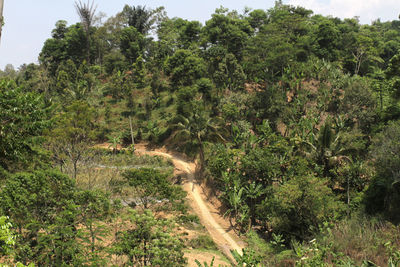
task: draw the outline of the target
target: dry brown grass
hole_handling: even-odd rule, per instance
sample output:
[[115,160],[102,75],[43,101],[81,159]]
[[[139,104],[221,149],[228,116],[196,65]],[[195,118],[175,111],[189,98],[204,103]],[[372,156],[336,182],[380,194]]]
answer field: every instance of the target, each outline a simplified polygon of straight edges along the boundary
[[332,248],[333,252],[342,254],[353,260],[355,264],[360,265],[365,259],[373,262],[379,266],[387,266],[390,256],[389,246],[398,251],[400,248],[400,226],[396,226],[388,222],[378,222],[370,221],[367,219],[352,219],[340,222],[333,227],[327,241],[333,243]]

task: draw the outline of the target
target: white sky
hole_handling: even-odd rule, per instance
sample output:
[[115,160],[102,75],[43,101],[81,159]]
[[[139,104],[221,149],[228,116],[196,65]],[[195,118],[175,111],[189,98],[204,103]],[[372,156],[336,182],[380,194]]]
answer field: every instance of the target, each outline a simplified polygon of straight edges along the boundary
[[362,24],[370,23],[380,17],[382,21],[393,20],[397,20],[400,13],[400,0],[287,0],[286,3],[297,6],[299,5],[307,8],[313,10],[315,14],[331,15],[335,17],[346,18],[351,18],[358,15]]
[[[74,8],[74,0],[4,0],[4,14],[5,20],[0,47],[0,69],[4,69],[5,64],[13,64],[16,69],[23,63],[37,62],[37,58],[45,40],[51,36],[51,31],[58,20],[66,20],[70,25],[79,21]],[[222,6],[240,11],[246,6],[255,9],[270,9],[274,4],[275,0],[156,0],[150,0],[146,1],[140,0],[94,0],[98,7],[97,11],[105,12],[109,17],[122,10],[124,4],[133,5],[145,5],[152,8],[164,6],[169,17],[180,17],[191,20],[198,20],[204,22],[209,19],[216,8]],[[368,23],[380,17],[382,21],[398,19],[400,11],[400,0],[283,0],[285,4],[299,5],[311,9],[317,14],[330,15],[341,18],[359,16],[362,23]]]

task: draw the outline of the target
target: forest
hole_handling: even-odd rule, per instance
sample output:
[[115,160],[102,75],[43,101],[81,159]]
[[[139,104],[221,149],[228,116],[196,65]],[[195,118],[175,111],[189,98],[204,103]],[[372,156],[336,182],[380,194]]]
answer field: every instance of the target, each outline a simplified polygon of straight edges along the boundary
[[[400,20],[381,22],[379,19],[365,25],[358,18],[339,18],[314,14],[313,10],[283,4],[280,0],[269,10],[247,8],[241,12],[223,7],[217,8],[205,24],[176,17],[170,18],[163,7],[152,9],[144,6],[126,5],[119,13],[107,18],[97,11],[95,3],[74,3],[81,21],[70,25],[67,21],[59,20],[44,43],[36,64],[25,64],[15,69],[9,64],[0,72],[0,266],[400,266]],[[211,199],[218,204],[219,223],[228,225],[232,236],[243,245],[242,251],[225,252],[191,204],[191,191],[184,184],[192,181],[193,187],[200,188],[205,202]],[[177,158],[193,166],[193,171],[177,168]]]

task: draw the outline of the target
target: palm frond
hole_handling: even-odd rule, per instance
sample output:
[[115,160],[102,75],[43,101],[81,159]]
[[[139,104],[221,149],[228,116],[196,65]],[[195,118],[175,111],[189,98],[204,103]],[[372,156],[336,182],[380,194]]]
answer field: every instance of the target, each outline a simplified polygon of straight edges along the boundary
[[171,121],[171,124],[174,125],[182,124],[183,125],[188,125],[189,123],[189,119],[181,115],[179,115],[175,116]]
[[173,140],[177,140],[178,139],[182,142],[184,143],[189,141],[191,138],[191,132],[186,129],[181,129],[174,132],[171,137]]
[[75,2],[75,7],[78,14],[81,20],[82,25],[86,33],[88,33],[92,24],[97,7],[97,6],[94,5],[94,1],[90,4],[89,0],[88,1],[87,3],[83,3],[79,0],[78,2]]

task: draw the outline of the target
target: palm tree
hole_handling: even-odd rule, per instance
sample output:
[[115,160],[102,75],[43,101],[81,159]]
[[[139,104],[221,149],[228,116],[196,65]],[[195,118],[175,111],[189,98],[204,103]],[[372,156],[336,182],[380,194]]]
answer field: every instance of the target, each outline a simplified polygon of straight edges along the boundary
[[86,35],[87,43],[86,41],[87,49],[87,62],[89,65],[90,61],[90,28],[93,22],[93,21],[97,6],[94,6],[94,2],[93,1],[90,5],[89,1],[85,4],[84,4],[79,0],[79,2],[75,2],[75,7],[78,14],[81,20],[81,23]]
[[2,26],[4,22],[3,13],[4,0],[0,0],[0,42],[1,40]]
[[245,189],[246,197],[249,203],[250,222],[249,229],[254,225],[256,224],[256,208],[257,200],[264,195],[266,191],[261,184],[257,184],[253,181],[252,183],[244,187]]
[[306,156],[310,156],[315,159],[317,164],[323,166],[323,172],[324,176],[329,176],[329,171],[333,166],[337,166],[342,164],[346,162],[351,162],[351,158],[346,156],[355,149],[348,147],[344,147],[341,142],[341,135],[339,131],[333,131],[330,120],[327,120],[324,125],[320,129],[317,137],[312,138],[314,141],[314,143],[306,141],[302,141],[302,144],[304,144],[310,149],[309,152],[305,152]]
[[146,35],[150,31],[152,23],[151,16],[152,18],[153,13],[151,10],[147,10],[145,6],[141,6],[139,5],[135,7],[135,6],[129,7],[131,6],[126,5],[123,10],[123,14],[125,15],[128,22],[128,25],[136,28],[141,34]]
[[176,140],[179,140],[181,144],[192,143],[197,147],[199,154],[200,162],[199,175],[202,175],[204,168],[205,157],[204,154],[204,145],[206,140],[225,141],[225,139],[223,136],[226,130],[222,125],[222,121],[219,117],[210,118],[206,112],[199,110],[187,117],[179,115],[174,119],[174,123],[172,126],[174,132],[172,138]]

